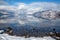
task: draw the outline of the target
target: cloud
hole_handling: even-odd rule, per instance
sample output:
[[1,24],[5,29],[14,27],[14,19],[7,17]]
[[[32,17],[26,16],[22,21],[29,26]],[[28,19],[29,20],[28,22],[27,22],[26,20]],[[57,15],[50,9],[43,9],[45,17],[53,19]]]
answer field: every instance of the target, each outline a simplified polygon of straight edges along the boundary
[[0,5],[8,5],[8,3],[3,0],[0,0]]
[[[0,21],[0,23],[6,23],[11,22],[9,23],[16,22],[22,25],[32,23],[39,23],[40,26],[51,26],[55,25],[57,23],[53,23],[56,21],[48,20],[50,21],[46,22],[47,20],[41,18],[37,18],[32,15],[37,12],[51,9],[54,10],[60,10],[59,4],[46,2],[36,2],[34,3],[27,4],[23,3],[16,3],[13,5],[0,5],[0,10],[7,10],[6,13],[8,11],[13,12],[14,17],[10,18],[11,19],[8,18],[4,20],[4,19]],[[54,15],[53,13],[52,16]],[[16,5],[15,6],[15,4],[16,4]],[[59,8],[58,9],[58,7],[59,7]],[[8,12],[8,14],[9,14],[9,13]],[[10,13],[10,15],[11,15],[11,14]],[[38,16],[38,15],[37,14],[37,16]],[[43,25],[43,24],[44,24],[45,25]],[[47,25],[47,24],[48,24],[49,25]]]

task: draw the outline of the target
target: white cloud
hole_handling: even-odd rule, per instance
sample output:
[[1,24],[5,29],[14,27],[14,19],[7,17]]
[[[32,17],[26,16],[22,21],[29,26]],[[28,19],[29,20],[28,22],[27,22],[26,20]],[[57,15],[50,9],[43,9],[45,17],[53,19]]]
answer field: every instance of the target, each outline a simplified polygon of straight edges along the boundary
[[2,0],[0,0],[0,5],[8,5],[8,3]]
[[16,9],[16,7],[15,6],[7,5],[3,6],[5,5],[1,5],[0,8],[0,10],[9,10],[7,11],[11,10],[9,11],[15,11]]
[[22,9],[26,8],[26,4],[22,3],[18,3],[18,8],[16,9]]

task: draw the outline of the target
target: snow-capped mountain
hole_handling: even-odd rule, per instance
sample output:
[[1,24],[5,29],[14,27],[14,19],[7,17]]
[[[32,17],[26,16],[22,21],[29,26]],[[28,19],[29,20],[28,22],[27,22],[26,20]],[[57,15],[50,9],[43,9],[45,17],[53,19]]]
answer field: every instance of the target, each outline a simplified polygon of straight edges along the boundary
[[11,12],[8,10],[2,10],[1,8],[0,13],[0,19],[5,19],[10,18],[15,16],[12,14],[14,14],[11,10]]
[[48,19],[60,19],[60,11],[54,10],[46,10],[44,11],[39,11],[34,13],[33,16],[37,18]]

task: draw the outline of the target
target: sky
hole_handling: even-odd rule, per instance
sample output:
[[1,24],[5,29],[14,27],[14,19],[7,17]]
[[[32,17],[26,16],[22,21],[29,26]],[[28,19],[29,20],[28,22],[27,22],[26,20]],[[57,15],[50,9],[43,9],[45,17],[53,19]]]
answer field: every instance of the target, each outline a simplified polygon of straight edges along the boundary
[[[42,18],[38,18],[34,16],[33,14],[37,12],[40,12],[40,11],[50,10],[51,9],[51,10],[55,10],[56,11],[57,10],[57,11],[60,11],[60,0],[0,0],[0,10],[5,10],[5,11],[1,11],[1,14],[0,15],[2,14],[3,16],[0,16],[0,23],[18,23],[22,25],[29,24],[33,25],[34,24],[34,25],[36,24],[44,27],[44,26],[47,26],[48,27],[48,26],[55,26],[56,24],[57,26],[59,25],[60,26],[60,19],[55,20],[54,18],[55,13],[54,12],[51,14],[52,17],[50,19],[48,15],[47,16],[44,16],[44,13],[39,13],[43,15],[42,17],[45,18],[45,19],[42,19]],[[40,16],[40,15],[38,15],[38,13],[37,13],[37,16]],[[49,19],[49,20],[46,20],[46,19]],[[54,19],[53,21],[52,19]],[[7,14],[7,15],[6,15]],[[48,17],[47,16],[48,16]],[[43,25],[44,24],[44,25]],[[48,25],[47,25],[48,24]]]
[[60,0],[0,0],[1,1],[3,1],[11,5],[12,5],[16,3],[24,3],[29,4],[35,2],[48,2],[60,4]]
[[49,2],[60,3],[60,0],[3,0],[5,1],[12,4],[13,3],[18,2],[27,3],[38,2]]

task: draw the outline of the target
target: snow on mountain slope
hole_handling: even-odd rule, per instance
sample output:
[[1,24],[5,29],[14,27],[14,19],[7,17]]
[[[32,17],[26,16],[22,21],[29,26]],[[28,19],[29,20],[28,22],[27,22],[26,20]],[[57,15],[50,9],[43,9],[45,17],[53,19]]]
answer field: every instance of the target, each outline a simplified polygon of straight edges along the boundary
[[44,38],[40,37],[35,38],[37,37],[32,37],[28,38],[15,36],[11,36],[7,34],[0,34],[0,40],[56,40],[50,37],[51,36],[43,37]]
[[33,16],[39,18],[50,19],[60,19],[60,11],[55,10],[57,11],[53,10],[47,10],[43,11],[39,11],[34,13]]

